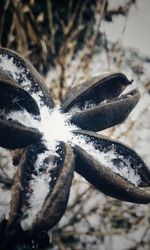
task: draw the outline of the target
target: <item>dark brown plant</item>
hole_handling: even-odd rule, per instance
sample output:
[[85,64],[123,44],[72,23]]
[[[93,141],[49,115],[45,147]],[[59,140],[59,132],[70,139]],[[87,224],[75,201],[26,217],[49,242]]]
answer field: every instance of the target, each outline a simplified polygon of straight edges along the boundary
[[[142,188],[150,185],[150,171],[138,154],[132,149],[117,141],[112,140],[95,132],[97,132],[113,126],[124,121],[139,101],[139,91],[135,89],[125,94],[122,93],[128,85],[133,84],[121,73],[107,74],[95,77],[88,81],[74,87],[69,90],[60,107],[59,112],[61,116],[65,117],[65,126],[71,129],[68,140],[65,134],[63,143],[62,138],[56,138],[56,147],[51,141],[51,137],[46,139],[45,135],[46,131],[40,129],[42,122],[42,109],[46,109],[49,114],[44,122],[49,123],[55,110],[54,103],[48,90],[41,77],[29,62],[16,53],[8,49],[0,48],[0,146],[9,149],[22,149],[21,157],[14,161],[17,169],[12,184],[11,200],[9,210],[9,215],[4,214],[2,218],[0,216],[1,249],[10,249],[10,245],[14,245],[14,249],[17,244],[25,243],[30,245],[33,240],[41,246],[48,244],[48,239],[47,232],[56,225],[63,215],[66,208],[73,177],[74,170],[76,171],[98,189],[104,193],[115,198],[129,202],[145,204],[150,203],[150,193],[148,193]],[[24,119],[29,116],[34,122],[28,125]],[[53,133],[54,128],[49,127],[49,134]],[[6,182],[2,180],[1,183],[5,190]],[[15,114],[21,114],[22,116],[16,118]],[[41,180],[41,185],[36,186]],[[33,126],[38,123],[40,126]],[[40,197],[38,202],[38,192]],[[59,130],[64,129],[60,126]],[[43,188],[43,185],[49,189]],[[36,203],[38,207],[34,207]]]

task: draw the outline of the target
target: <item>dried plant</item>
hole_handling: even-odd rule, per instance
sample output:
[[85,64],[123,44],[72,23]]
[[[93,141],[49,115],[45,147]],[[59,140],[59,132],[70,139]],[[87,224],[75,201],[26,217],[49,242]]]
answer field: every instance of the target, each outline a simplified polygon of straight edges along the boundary
[[62,99],[68,87],[66,83],[68,75],[71,74],[70,69],[74,58],[79,57],[80,62],[76,69],[73,82],[76,80],[76,73],[81,68],[84,70],[86,79],[88,76],[88,72],[89,66],[95,45],[97,44],[105,50],[107,50],[107,38],[103,39],[105,34],[100,31],[102,19],[108,22],[112,21],[114,16],[122,15],[127,16],[132,5],[135,4],[135,0],[126,1],[116,9],[109,9],[109,1],[105,0],[84,0],[86,1],[78,0],[57,0],[38,1],[32,0],[8,0],[6,1],[2,0],[0,4],[0,45],[6,47],[16,50],[29,59],[39,72],[43,74],[47,73],[50,67],[55,69],[55,74],[59,75],[57,82],[53,82],[57,85],[55,92],[55,86],[50,85],[51,90],[56,99]]
[[[59,108],[54,106],[53,100],[42,79],[38,73],[29,62],[24,59],[18,54],[5,48],[0,48],[0,107],[1,111],[0,118],[0,146],[9,149],[25,148],[17,161],[18,167],[12,183],[12,191],[8,200],[8,204],[4,204],[4,208],[1,215],[1,223],[0,225],[2,249],[10,249],[10,246],[16,248],[18,244],[27,245],[32,246],[36,244],[37,249],[44,246],[49,243],[47,232],[55,226],[63,215],[65,211],[72,182],[74,170],[86,179],[95,187],[99,190],[108,195],[118,199],[134,203],[146,204],[150,202],[150,194],[141,188],[149,187],[150,181],[150,171],[139,155],[132,149],[116,141],[95,132],[97,132],[115,125],[126,119],[139,100],[139,91],[135,89],[125,94],[121,95],[123,91],[133,81],[129,81],[124,74],[120,73],[109,74],[95,77],[90,80],[76,86],[69,90],[62,103]],[[2,193],[2,198],[8,195],[6,188],[7,182],[1,175]]]

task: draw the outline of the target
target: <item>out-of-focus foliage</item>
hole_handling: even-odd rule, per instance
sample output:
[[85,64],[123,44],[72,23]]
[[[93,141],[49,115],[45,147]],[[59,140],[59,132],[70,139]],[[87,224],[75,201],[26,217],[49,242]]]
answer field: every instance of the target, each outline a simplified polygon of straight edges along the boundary
[[60,70],[60,77],[58,85],[60,89],[58,97],[61,99],[65,85],[65,77],[66,65],[70,65],[77,52],[81,51],[85,48],[85,52],[81,59],[84,63],[86,68],[90,60],[93,49],[96,43],[100,46],[106,47],[106,39],[104,39],[104,35],[100,30],[101,20],[109,21],[113,21],[113,16],[122,15],[127,15],[131,5],[135,4],[135,0],[129,0],[122,3],[115,9],[109,9],[109,0],[92,0],[94,1],[86,0],[46,0],[42,1],[38,0],[1,0],[0,5],[0,45],[6,47],[16,50],[29,59],[32,63],[41,73],[46,74],[50,66],[57,67],[59,66]]
[[[0,19],[1,27],[1,45],[17,50],[19,52],[23,53],[30,58],[34,65],[42,71],[46,70],[47,63],[53,64],[57,57],[59,57],[62,51],[63,42],[66,44],[66,50],[62,53],[68,53],[69,46],[73,46],[75,40],[74,51],[78,48],[82,48],[84,43],[84,39],[92,35],[93,29],[93,25],[95,21],[95,15],[96,1],[88,1],[90,0],[82,1],[70,1],[66,0],[58,1],[49,0],[45,1],[23,0],[24,1],[14,0],[1,1],[1,8],[0,13],[1,21]],[[69,42],[73,44],[67,44]]]

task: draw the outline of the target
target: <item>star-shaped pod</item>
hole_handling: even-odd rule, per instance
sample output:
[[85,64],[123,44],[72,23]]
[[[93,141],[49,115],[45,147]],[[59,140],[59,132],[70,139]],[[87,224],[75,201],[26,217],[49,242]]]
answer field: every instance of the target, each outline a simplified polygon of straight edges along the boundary
[[[20,239],[32,239],[39,238],[43,231],[47,231],[55,226],[65,212],[73,176],[74,169],[94,186],[98,189],[106,194],[119,199],[135,203],[150,203],[150,193],[147,193],[142,187],[150,186],[150,171],[138,154],[129,147],[101,135],[95,132],[111,127],[124,121],[135,106],[139,99],[139,91],[135,89],[128,93],[122,94],[126,87],[132,83],[121,73],[107,74],[93,78],[91,80],[78,85],[69,90],[60,107],[54,107],[54,103],[48,90],[41,77],[31,64],[16,53],[2,47],[0,50],[0,146],[9,149],[23,148],[21,157],[18,161],[17,170],[12,184],[10,201],[7,205],[7,209],[0,215],[0,230],[5,232],[5,239],[12,238],[16,240],[15,235],[20,235]],[[5,191],[1,194],[5,197]]]

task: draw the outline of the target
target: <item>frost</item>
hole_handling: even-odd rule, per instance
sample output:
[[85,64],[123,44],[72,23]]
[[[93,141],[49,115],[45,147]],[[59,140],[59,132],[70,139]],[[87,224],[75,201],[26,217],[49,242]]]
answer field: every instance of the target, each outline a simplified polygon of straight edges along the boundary
[[[50,153],[51,152],[47,151],[45,153],[39,154],[34,166],[35,166],[35,169],[36,173],[32,174],[32,178],[29,185],[30,185],[31,193],[32,194],[28,194],[28,198],[29,206],[28,208],[23,208],[26,218],[21,220],[21,225],[23,229],[25,231],[32,228],[33,223],[36,218],[36,216],[41,209],[47,196],[50,191],[50,184],[52,180],[51,173],[50,171],[55,168],[57,167],[51,158],[49,163],[47,164],[43,162],[50,157]],[[45,172],[41,171],[43,172],[40,171],[41,165]]]
[[25,110],[21,110],[23,111],[13,111],[6,115],[6,119],[9,120],[11,120],[16,121],[25,126],[30,127],[38,127],[38,125],[39,121],[37,120],[35,116],[31,115],[30,113]]
[[86,111],[88,109],[90,109],[96,107],[96,104],[91,101],[86,101],[82,107],[81,107],[78,105],[73,106],[69,111],[69,114],[70,116],[76,114],[77,112]]
[[20,111],[16,111],[9,113],[6,117],[8,120],[11,119],[20,123],[25,126],[30,127],[36,128],[43,133],[43,140],[48,148],[52,151],[56,146],[58,141],[62,141],[66,142],[70,141],[73,135],[72,136],[72,131],[76,129],[77,127],[73,125],[70,124],[68,115],[61,112],[59,107],[57,107],[53,110],[49,110],[46,106],[41,106],[40,109],[40,114],[41,120],[38,120],[37,117],[36,117],[29,113],[25,110]]
[[30,81],[27,77],[26,74],[27,76],[27,71],[21,66],[18,67],[15,63],[14,61],[14,57],[9,58],[8,55],[0,54],[0,69],[7,73],[12,77],[15,81],[20,83],[22,87],[26,87],[26,86],[30,85]]
[[76,129],[76,127],[75,126],[70,124],[68,118],[69,117],[65,114],[62,114],[59,108],[60,107],[56,108],[50,113],[43,107],[41,110],[41,123],[40,128],[42,133],[43,132],[44,134],[44,138],[51,144],[55,142],[56,141],[62,141],[67,142],[71,140],[72,136],[72,130]]
[[[0,54],[0,70],[1,70],[7,74],[17,83],[22,87],[28,92],[29,92],[34,99],[38,102],[39,106],[44,105],[42,98],[43,95],[41,90],[39,86],[35,81],[34,83],[34,87],[37,87],[32,89],[31,88],[32,83],[33,85],[32,75],[29,69],[20,65],[18,66],[13,56],[11,57],[6,54]],[[35,92],[36,90],[36,94]]]
[[42,91],[40,89],[39,91],[33,92],[32,91],[31,95],[37,103],[40,109],[41,108],[45,106],[45,105],[41,99],[42,99],[43,95]]
[[12,156],[10,152],[9,151],[9,150],[2,148],[0,148],[0,177],[10,179],[8,180],[12,180],[16,171],[16,167],[13,164]]
[[[140,177],[132,167],[131,169],[131,162],[132,164],[130,157],[127,158],[117,152],[114,145],[111,146],[111,149],[107,150],[107,148],[103,149],[104,150],[96,149],[96,148],[93,141],[88,141],[85,136],[79,135],[81,136],[74,136],[71,143],[79,145],[82,148],[90,155],[95,159],[99,161],[100,163],[109,168],[113,171],[121,176],[136,186],[138,185],[141,180]],[[140,165],[135,167],[140,167]]]

